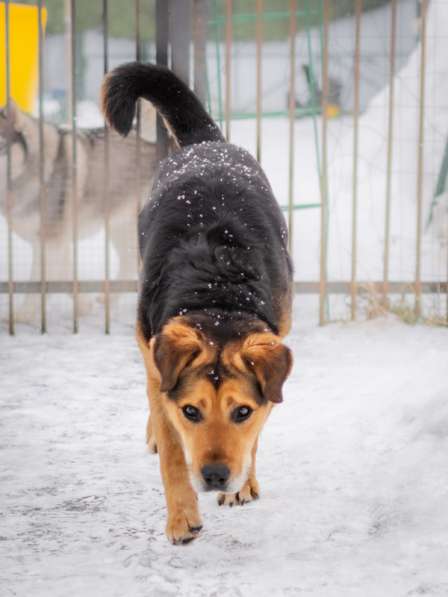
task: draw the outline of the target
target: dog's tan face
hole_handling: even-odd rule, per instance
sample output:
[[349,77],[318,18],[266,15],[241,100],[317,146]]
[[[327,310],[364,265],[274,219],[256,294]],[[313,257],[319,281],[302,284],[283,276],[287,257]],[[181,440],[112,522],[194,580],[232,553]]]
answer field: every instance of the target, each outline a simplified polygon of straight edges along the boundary
[[161,334],[152,341],[153,360],[160,376],[160,390],[166,394],[164,406],[169,419],[181,438],[185,456],[194,484],[198,490],[218,490],[230,492],[239,491],[247,478],[252,461],[251,452],[274,403],[282,400],[282,386],[291,368],[291,353],[273,333],[252,333],[240,340],[233,340],[219,347],[201,332],[177,318],[165,326]]

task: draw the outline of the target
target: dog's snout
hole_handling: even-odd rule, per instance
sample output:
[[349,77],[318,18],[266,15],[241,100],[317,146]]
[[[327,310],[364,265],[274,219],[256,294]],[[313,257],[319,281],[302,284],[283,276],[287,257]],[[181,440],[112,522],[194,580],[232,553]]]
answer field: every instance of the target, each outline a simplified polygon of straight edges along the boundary
[[202,467],[201,472],[204,480],[208,489],[223,489],[226,485],[230,475],[230,471],[228,467],[224,464],[220,463],[214,464],[208,464]]

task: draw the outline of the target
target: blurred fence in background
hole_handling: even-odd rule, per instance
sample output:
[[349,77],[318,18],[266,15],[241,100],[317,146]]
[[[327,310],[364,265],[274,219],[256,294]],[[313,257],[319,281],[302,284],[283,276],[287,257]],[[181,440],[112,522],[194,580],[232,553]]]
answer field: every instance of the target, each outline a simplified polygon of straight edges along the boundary
[[[166,133],[149,108],[138,110],[133,148],[137,183],[123,210],[110,202],[111,156],[111,137],[97,108],[101,77],[117,64],[129,60],[153,60],[169,66],[193,88],[222,127],[227,139],[251,149],[266,170],[289,225],[289,241],[296,268],[296,293],[317,297],[316,307],[320,324],[336,317],[356,318],[401,303],[415,319],[436,313],[438,322],[448,318],[447,255],[444,243],[430,239],[426,266],[422,268],[422,237],[437,194],[443,194],[448,160],[438,158],[446,144],[446,130],[442,130],[434,157],[436,163],[425,179],[425,119],[428,108],[427,91],[429,0],[355,0],[340,2],[333,0],[137,0],[127,3],[96,0],[92,14],[80,0],[65,0],[63,13],[50,1],[27,2],[27,22],[33,18],[37,52],[23,41],[29,34],[14,2],[0,2],[1,89],[5,101],[2,158],[0,295],[9,333],[15,333],[16,322],[32,323],[47,332],[53,310],[48,301],[55,295],[70,295],[69,310],[62,311],[76,333],[87,307],[86,297],[99,295],[104,330],[109,333],[115,319],[113,301],[118,295],[130,295],[133,304],[137,287],[136,221],[149,168],[142,155],[155,140],[159,159],[169,150]],[[83,214],[87,148],[101,142],[101,190],[95,198],[102,209],[91,232]],[[397,113],[404,113],[404,95],[396,94],[397,75],[415,56],[417,67],[413,69],[413,113],[406,118],[415,133],[396,148],[399,125]],[[34,118],[26,122],[19,114],[30,109],[14,91],[24,63],[30,64],[30,94],[35,86]],[[55,207],[49,185],[54,184],[54,159],[65,146],[64,201]],[[396,210],[403,175],[411,179],[414,200]],[[58,249],[58,234],[71,242],[69,254]],[[415,156],[403,169],[403,146]],[[363,189],[369,177],[382,192]],[[372,204],[363,195],[374,193],[375,214],[369,214]],[[374,127],[382,142],[376,145],[371,133]],[[60,218],[59,232],[53,234],[54,218]],[[401,231],[406,238],[399,250]]]

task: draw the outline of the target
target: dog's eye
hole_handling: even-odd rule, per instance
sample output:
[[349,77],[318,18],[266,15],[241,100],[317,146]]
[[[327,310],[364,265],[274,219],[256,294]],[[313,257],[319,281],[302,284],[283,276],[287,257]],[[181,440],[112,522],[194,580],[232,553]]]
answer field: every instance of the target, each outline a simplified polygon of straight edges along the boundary
[[196,423],[201,421],[203,417],[199,409],[191,405],[185,405],[182,409],[182,411],[185,417],[189,420]]
[[231,415],[232,420],[236,423],[240,423],[248,419],[252,413],[253,412],[251,408],[247,406],[241,406],[234,409],[234,410]]

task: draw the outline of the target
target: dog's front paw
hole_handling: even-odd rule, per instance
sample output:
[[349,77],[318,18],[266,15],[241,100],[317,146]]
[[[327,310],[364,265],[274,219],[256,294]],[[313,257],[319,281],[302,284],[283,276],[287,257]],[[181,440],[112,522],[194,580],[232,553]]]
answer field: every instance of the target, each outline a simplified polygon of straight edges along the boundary
[[196,507],[177,509],[173,512],[169,514],[166,529],[166,535],[170,542],[175,545],[188,543],[197,537],[202,527],[202,522]]
[[233,493],[219,493],[217,500],[219,505],[226,505],[232,507],[235,505],[243,505],[259,498],[259,485],[256,479],[249,479],[243,486],[239,492]]

